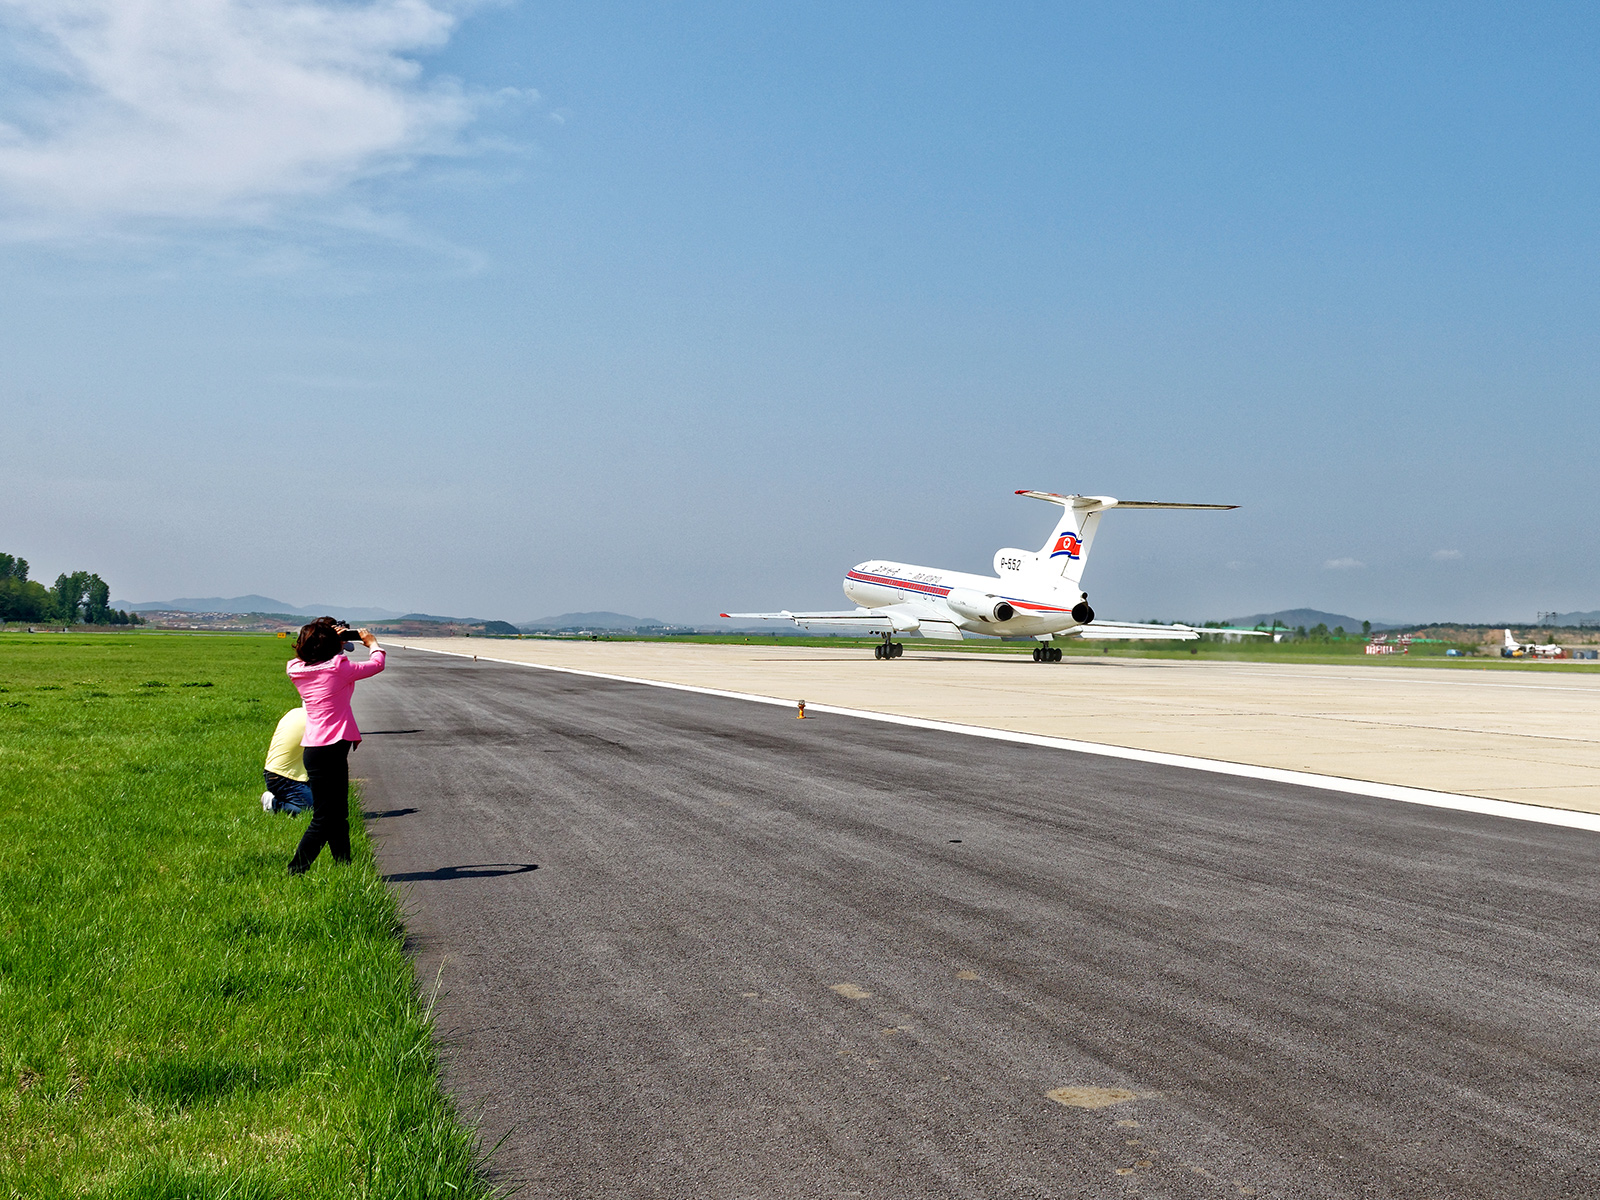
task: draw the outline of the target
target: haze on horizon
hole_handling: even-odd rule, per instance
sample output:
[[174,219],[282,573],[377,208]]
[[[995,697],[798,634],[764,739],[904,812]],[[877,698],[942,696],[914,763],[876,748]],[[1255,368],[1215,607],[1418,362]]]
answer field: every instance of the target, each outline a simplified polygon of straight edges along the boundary
[[998,546],[1041,544],[1053,515],[1016,487],[1243,505],[1236,513],[1110,513],[1084,578],[1103,616],[1208,619],[1305,606],[1380,620],[1531,621],[1536,610],[1600,610],[1590,416],[1597,408],[1600,14],[1588,6],[1212,6],[1170,4],[685,6],[412,0],[165,3],[11,0],[0,10],[0,306],[1,550],[30,559],[36,579],[89,568],[125,599],[242,595],[509,619],[603,609],[703,624],[721,610],[841,606],[842,571],[872,556],[985,572]]

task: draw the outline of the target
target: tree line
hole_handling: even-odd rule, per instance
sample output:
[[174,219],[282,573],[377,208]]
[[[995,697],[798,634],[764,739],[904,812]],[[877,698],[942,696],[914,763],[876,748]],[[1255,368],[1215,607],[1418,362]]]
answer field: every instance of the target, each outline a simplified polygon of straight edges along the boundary
[[135,625],[144,623],[139,614],[111,609],[109,587],[96,573],[78,572],[60,574],[52,587],[28,579],[29,567],[27,560],[0,552],[0,621],[106,625]]

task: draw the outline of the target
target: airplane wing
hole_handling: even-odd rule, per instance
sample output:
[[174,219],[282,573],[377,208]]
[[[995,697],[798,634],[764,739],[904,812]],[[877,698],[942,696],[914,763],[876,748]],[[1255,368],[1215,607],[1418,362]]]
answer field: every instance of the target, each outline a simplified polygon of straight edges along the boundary
[[1083,638],[1087,640],[1195,640],[1202,634],[1228,634],[1236,636],[1272,636],[1269,631],[1210,627],[1193,627],[1182,624],[1167,625],[1118,622],[1095,620],[1092,624],[1075,628],[1057,636]]
[[[802,628],[819,627],[837,629],[852,629],[867,633],[884,633],[905,626],[897,624],[884,609],[859,608],[851,611],[817,612],[792,612],[787,610],[773,613],[720,613],[723,618],[751,620],[787,620]],[[914,619],[908,624],[915,625]]]
[[1197,640],[1200,631],[1185,625],[1164,625],[1094,620],[1091,624],[1077,627],[1056,636],[1081,638],[1085,640]]
[[1092,624],[1078,627],[1058,636],[1083,638],[1087,640],[1196,640],[1201,634],[1230,634],[1236,636],[1272,636],[1269,631],[1220,628],[1193,627],[1181,624],[1167,625],[1118,622],[1095,620]]
[[809,629],[816,628],[873,635],[890,633],[913,634],[944,640],[962,640],[961,630],[946,615],[933,610],[929,606],[912,603],[902,603],[870,609],[863,607],[848,611],[753,613],[720,613],[724,618],[754,620],[789,620],[799,627]]

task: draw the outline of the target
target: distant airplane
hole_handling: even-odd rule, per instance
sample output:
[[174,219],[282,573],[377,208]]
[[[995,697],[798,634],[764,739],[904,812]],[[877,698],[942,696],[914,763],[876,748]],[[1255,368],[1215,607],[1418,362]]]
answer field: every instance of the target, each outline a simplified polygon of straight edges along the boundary
[[[878,560],[861,563],[848,571],[842,589],[860,607],[841,612],[721,613],[723,618],[787,620],[802,628],[848,629],[884,637],[873,653],[880,659],[898,658],[904,651],[894,634],[919,634],[932,639],[961,640],[965,634],[1039,640],[1033,655],[1036,662],[1061,662],[1063,651],[1049,644],[1056,636],[1106,640],[1195,640],[1201,633],[1222,632],[1179,624],[1165,625],[1098,621],[1079,583],[1100,518],[1112,508],[1230,510],[1236,505],[1120,501],[1111,497],[1019,490],[1015,493],[1057,505],[1064,511],[1047,542],[1037,553],[1008,547],[996,552],[992,577]],[[1227,630],[1249,636],[1271,636],[1264,631]]]
[[1562,657],[1565,653],[1565,648],[1555,643],[1538,644],[1532,643],[1522,643],[1516,640],[1511,630],[1508,628],[1504,630],[1504,643],[1501,651],[1502,657],[1524,657],[1531,655],[1542,657]]

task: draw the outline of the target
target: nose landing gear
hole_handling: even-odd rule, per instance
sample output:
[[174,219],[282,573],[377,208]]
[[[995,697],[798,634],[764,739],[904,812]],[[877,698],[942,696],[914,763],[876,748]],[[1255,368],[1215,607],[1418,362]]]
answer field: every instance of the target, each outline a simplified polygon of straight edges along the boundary
[[879,659],[886,659],[897,658],[903,655],[904,648],[902,644],[891,641],[892,634],[885,633],[883,643],[874,647],[874,658]]
[[1034,649],[1032,658],[1035,662],[1058,663],[1063,660],[1063,650],[1050,646],[1041,646]]

